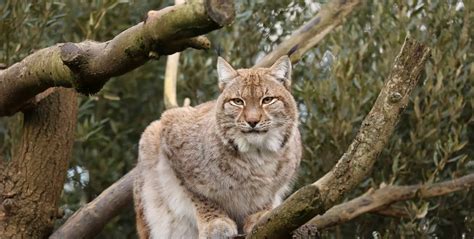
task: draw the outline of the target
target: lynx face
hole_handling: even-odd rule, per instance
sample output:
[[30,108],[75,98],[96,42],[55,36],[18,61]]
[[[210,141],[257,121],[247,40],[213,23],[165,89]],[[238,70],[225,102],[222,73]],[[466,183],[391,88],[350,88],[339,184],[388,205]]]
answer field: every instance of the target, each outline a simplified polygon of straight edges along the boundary
[[216,114],[218,127],[224,141],[232,145],[241,152],[247,152],[263,150],[264,151],[276,152],[284,146],[293,129],[297,123],[297,113],[296,104],[290,92],[291,76],[291,63],[288,57],[284,56],[277,61],[271,68],[243,69],[235,70],[226,62],[221,58],[218,59],[219,88],[221,89],[221,94],[217,101],[217,109]]

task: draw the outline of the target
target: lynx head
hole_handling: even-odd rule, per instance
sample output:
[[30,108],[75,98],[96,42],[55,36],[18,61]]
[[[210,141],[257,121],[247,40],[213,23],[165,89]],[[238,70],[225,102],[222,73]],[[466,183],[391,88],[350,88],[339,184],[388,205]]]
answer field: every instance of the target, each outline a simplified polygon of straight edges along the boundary
[[222,137],[225,142],[230,144],[242,153],[259,150],[275,152],[285,146],[289,137],[297,125],[297,108],[293,97],[290,91],[292,66],[288,56],[283,56],[274,63],[270,68],[240,69],[236,70],[222,58],[218,57],[217,69],[221,94],[218,98],[216,112],[217,126]]

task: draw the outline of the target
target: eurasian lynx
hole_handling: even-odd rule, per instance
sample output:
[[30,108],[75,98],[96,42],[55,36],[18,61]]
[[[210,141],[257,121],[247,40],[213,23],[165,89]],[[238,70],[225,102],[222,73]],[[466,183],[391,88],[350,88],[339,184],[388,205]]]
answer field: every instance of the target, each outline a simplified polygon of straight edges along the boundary
[[149,125],[141,137],[139,148],[139,173],[134,186],[135,207],[137,214],[137,228],[140,238],[200,238],[226,238],[241,232],[247,233],[264,214],[281,203],[283,197],[289,190],[300,162],[302,148],[298,128],[298,116],[296,104],[290,92],[291,76],[291,63],[288,57],[284,55],[270,68],[243,69],[235,70],[222,58],[218,59],[217,69],[221,93],[217,100],[192,107],[177,108],[166,111],[159,120]]

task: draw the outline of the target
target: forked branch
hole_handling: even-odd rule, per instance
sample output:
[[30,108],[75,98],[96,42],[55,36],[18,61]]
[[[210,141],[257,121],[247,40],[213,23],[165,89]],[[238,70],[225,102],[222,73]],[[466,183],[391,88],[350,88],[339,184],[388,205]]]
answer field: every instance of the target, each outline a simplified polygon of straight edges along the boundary
[[350,191],[371,173],[374,162],[383,149],[391,135],[401,114],[407,105],[412,91],[415,87],[430,52],[429,48],[407,37],[399,54],[396,58],[391,71],[378,97],[371,110],[363,121],[358,133],[346,152],[339,160],[330,172],[314,183],[303,187],[292,195],[281,205],[272,211],[255,226],[247,238],[290,238],[293,231],[315,216],[323,213],[340,201],[345,193]]
[[0,71],[0,116],[11,115],[21,109],[24,104],[40,93],[51,87],[59,86],[74,88],[79,92],[86,94],[97,93],[111,77],[120,75],[132,70],[153,58],[162,55],[167,55],[183,50],[188,47],[200,49],[209,48],[210,42],[204,37],[197,37],[228,24],[234,19],[234,1],[200,0],[194,0],[184,4],[165,8],[161,10],[148,12],[146,20],[124,31],[111,40],[106,42],[85,41],[80,43],[65,43],[42,49],[28,56],[20,62]]
[[462,190],[469,189],[474,186],[474,174],[470,174],[459,178],[433,184],[425,184],[405,186],[388,185],[375,190],[372,189],[360,196],[347,202],[334,206],[322,215],[318,215],[304,225],[312,225],[319,230],[323,229],[349,221],[367,212],[375,212],[382,208],[387,207],[396,202],[417,198],[427,198],[439,196]]

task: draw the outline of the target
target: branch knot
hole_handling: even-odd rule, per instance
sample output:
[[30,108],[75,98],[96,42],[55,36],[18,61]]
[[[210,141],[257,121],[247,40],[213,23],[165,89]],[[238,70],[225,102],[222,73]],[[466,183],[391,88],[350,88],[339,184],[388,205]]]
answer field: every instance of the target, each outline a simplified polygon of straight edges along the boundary
[[82,49],[79,48],[76,44],[68,42],[63,44],[59,46],[61,59],[65,65],[73,69],[70,69],[74,71],[76,70],[74,69],[78,69],[81,64],[83,64],[84,58]]
[[390,103],[393,104],[400,102],[401,98],[402,100],[402,95],[398,92],[394,92],[390,93],[390,94],[388,98]]

